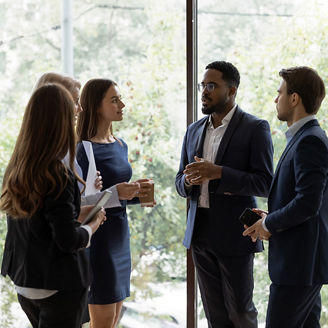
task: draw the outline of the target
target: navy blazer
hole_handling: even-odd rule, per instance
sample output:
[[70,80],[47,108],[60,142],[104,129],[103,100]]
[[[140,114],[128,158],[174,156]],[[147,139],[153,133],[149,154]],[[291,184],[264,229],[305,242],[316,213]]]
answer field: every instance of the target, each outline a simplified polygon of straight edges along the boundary
[[17,286],[25,287],[65,291],[80,290],[88,287],[90,283],[89,265],[85,250],[89,240],[88,232],[80,227],[80,223],[76,220],[80,211],[80,192],[75,178],[71,172],[70,177],[66,186],[60,196],[56,198],[56,192],[45,197],[42,208],[30,219],[23,218],[15,219],[8,217],[7,222],[8,227],[2,263],[1,272],[4,276],[8,275]]
[[302,127],[289,142],[278,163],[270,191],[268,200],[269,214],[266,219],[266,226],[272,234],[269,240],[269,272],[272,282],[283,285],[308,285],[328,283],[328,191],[327,187],[328,173],[328,141],[325,133],[320,127],[317,120],[311,120]]
[[[269,123],[243,111],[237,106],[234,114],[226,130],[219,147],[214,164],[223,165],[222,179],[213,180],[209,181],[209,197],[210,215],[209,242],[213,250],[226,255],[243,255],[261,251],[263,247],[261,242],[253,243],[250,238],[242,237],[243,226],[238,219],[243,210],[247,207],[256,207],[255,196],[267,197],[273,174],[273,165],[272,161],[273,149]],[[202,157],[203,151],[203,145],[209,118],[207,116],[188,126],[183,143],[179,171],[176,176],[176,189],[181,196],[189,198],[188,218],[184,241],[185,247],[190,248],[200,192],[200,186],[192,186],[191,190],[185,188],[185,176],[183,172],[186,165],[194,161],[194,156]]]

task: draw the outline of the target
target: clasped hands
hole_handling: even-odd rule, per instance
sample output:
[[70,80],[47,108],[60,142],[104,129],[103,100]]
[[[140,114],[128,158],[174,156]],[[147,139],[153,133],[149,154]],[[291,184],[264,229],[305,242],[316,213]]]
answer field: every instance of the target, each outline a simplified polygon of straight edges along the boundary
[[183,172],[185,175],[185,180],[187,184],[194,185],[199,185],[203,184],[206,180],[221,179],[222,173],[222,166],[217,165],[210,162],[202,158],[194,156],[195,162],[188,164],[185,168]]
[[259,214],[262,218],[260,219],[250,227],[244,225],[245,231],[243,232],[243,236],[247,236],[251,237],[251,238],[254,243],[258,239],[263,240],[267,240],[271,237],[271,233],[265,230],[262,223],[263,221],[266,217],[268,213],[265,211],[258,209],[252,209],[255,213]]

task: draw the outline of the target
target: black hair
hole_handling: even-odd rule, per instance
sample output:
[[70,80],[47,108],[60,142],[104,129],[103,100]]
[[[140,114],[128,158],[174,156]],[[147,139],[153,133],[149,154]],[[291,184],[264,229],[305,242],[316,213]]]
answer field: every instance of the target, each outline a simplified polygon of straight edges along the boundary
[[240,75],[236,67],[232,64],[228,62],[222,61],[214,61],[206,66],[206,69],[214,69],[220,71],[222,74],[222,79],[227,82],[230,86],[238,87],[240,83]]

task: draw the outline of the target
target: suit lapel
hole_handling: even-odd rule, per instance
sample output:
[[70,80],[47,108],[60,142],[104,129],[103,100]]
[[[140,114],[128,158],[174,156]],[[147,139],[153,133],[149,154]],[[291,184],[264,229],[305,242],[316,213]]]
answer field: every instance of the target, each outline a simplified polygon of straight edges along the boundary
[[203,155],[203,148],[204,140],[206,135],[207,125],[208,127],[209,116],[204,120],[203,124],[200,128],[200,133],[198,137],[196,149],[195,154],[198,157],[202,157]]
[[287,145],[280,158],[278,162],[270,189],[269,193],[270,193],[275,181],[276,181],[277,174],[281,166],[281,164],[286,156],[288,152],[301,135],[303,134],[305,130],[311,127],[316,125],[318,126],[319,124],[317,120],[311,120],[302,126],[296,133]]
[[239,122],[243,115],[243,111],[237,105],[235,112],[232,117],[226,130],[221,141],[216,157],[215,162],[215,164],[220,164],[222,160],[225,151],[233,134],[237,127]]

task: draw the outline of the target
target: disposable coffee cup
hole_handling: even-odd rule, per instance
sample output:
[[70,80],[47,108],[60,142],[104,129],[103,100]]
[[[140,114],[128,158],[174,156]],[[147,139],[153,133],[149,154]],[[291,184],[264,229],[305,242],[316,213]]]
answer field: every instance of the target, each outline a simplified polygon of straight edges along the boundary
[[141,205],[142,206],[149,206],[154,204],[154,181],[152,180],[148,180],[150,181],[142,182],[141,181],[141,185],[147,185],[151,187],[151,189],[146,197],[139,197]]

